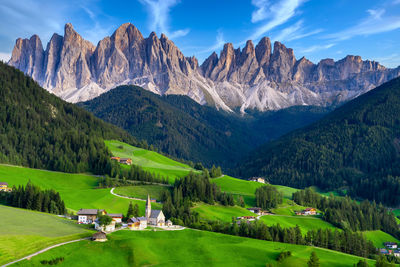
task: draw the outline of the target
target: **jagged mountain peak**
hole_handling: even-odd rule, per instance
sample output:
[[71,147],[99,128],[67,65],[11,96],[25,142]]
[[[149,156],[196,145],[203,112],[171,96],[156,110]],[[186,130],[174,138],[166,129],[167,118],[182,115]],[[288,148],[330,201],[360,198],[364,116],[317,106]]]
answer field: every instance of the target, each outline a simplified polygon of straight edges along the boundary
[[163,33],[159,39],[156,33],[152,31],[146,39],[132,23],[125,23],[118,27],[112,35],[103,39],[95,46],[76,32],[71,23],[66,23],[63,36],[54,34],[44,50],[39,36],[34,35],[29,39],[17,39],[9,64],[18,68],[34,78],[42,86],[68,101],[75,102],[91,99],[119,85],[126,84],[138,85],[157,94],[182,94],[187,95],[199,103],[211,105],[229,111],[238,108],[242,111],[253,108],[261,110],[279,109],[295,105],[328,105],[353,98],[400,74],[400,69],[387,69],[375,61],[364,61],[358,56],[348,56],[341,60],[325,59],[316,64],[303,57],[297,60],[292,49],[277,41],[272,44],[268,37],[263,37],[256,45],[250,40],[242,47],[235,48],[232,43],[226,43],[220,53],[213,52],[200,66],[196,57],[186,57],[175,44]]

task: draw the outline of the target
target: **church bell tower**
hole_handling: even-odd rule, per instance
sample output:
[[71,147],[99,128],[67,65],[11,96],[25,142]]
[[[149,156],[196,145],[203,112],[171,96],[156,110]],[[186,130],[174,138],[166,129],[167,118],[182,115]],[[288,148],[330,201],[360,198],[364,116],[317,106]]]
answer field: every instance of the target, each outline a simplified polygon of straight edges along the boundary
[[147,219],[149,219],[151,214],[151,205],[150,196],[148,195],[146,202],[146,206],[145,215]]

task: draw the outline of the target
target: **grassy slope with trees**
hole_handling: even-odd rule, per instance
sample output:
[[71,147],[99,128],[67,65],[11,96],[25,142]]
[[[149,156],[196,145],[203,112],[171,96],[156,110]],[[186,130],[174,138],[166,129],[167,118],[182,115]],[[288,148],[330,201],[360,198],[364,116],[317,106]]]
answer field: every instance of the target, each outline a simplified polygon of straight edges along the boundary
[[145,140],[166,154],[176,157],[203,163],[210,167],[213,163],[224,167],[231,166],[232,162],[236,162],[247,152],[270,139],[276,138],[285,133],[315,121],[323,116],[328,110],[324,108],[314,107],[295,107],[284,110],[261,113],[253,112],[244,118],[236,114],[230,114],[222,111],[218,111],[214,108],[200,105],[188,97],[174,95],[160,96],[135,86],[120,86],[92,100],[78,104],[105,121],[112,123],[126,130],[140,140]]
[[[232,236],[202,231],[185,230],[181,231],[143,231],[139,232],[129,231],[120,231],[108,236],[110,240],[104,243],[85,241],[67,245],[54,249],[33,258],[29,261],[24,261],[15,266],[39,266],[41,260],[49,260],[60,257],[64,257],[64,261],[58,266],[80,266],[85,265],[108,266],[115,265],[122,266],[148,266],[152,265],[163,266],[202,266],[206,264],[214,266],[264,266],[268,263],[277,264],[276,260],[282,251],[291,251],[292,255],[280,263],[279,266],[306,266],[312,251],[316,252],[322,266],[342,267],[355,265],[361,258],[343,253],[312,247],[271,242]],[[368,260],[369,264],[373,266],[373,261]],[[100,261],[98,255],[102,255]]]
[[[132,164],[140,166],[143,170],[148,171],[157,175],[164,176],[168,176],[170,183],[174,182],[175,178],[179,177],[183,177],[188,174],[192,171],[196,172],[194,169],[187,165],[173,160],[156,152],[132,146],[126,143],[114,140],[106,140],[105,143],[107,147],[112,153],[114,156],[121,157],[132,158]],[[125,165],[121,165],[122,167],[127,168],[129,167]]]
[[[29,180],[34,184],[44,189],[53,189],[60,193],[62,200],[64,200],[66,208],[77,212],[81,208],[92,208],[101,209],[105,208],[107,212],[114,213],[126,213],[129,203],[131,200],[114,196],[110,192],[110,188],[101,189],[97,188],[99,178],[94,176],[83,174],[72,174],[42,170],[14,166],[0,165],[0,181],[6,182],[11,186],[25,185]],[[141,214],[144,214],[145,202],[132,200],[134,204],[138,203]],[[160,204],[152,203],[155,208],[160,208]]]
[[256,150],[250,157],[239,165],[236,172],[239,176],[246,177],[261,175],[267,177],[272,182],[300,188],[311,186],[316,186],[324,190],[332,190],[345,188],[350,196],[365,198],[390,205],[400,205],[400,116],[400,78],[397,78],[351,101],[334,111],[318,122],[303,129],[297,130],[275,141],[269,143]]
[[0,265],[1,265],[54,244],[76,239],[83,237],[90,236],[92,232],[81,227],[75,223],[65,219],[61,219],[54,215],[38,212],[15,208],[0,205]]
[[88,171],[100,174],[109,173],[111,169],[110,155],[104,143],[104,138],[122,140],[132,144],[138,144],[134,138],[124,131],[95,117],[88,112],[70,103],[64,101],[43,89],[38,84],[18,70],[0,62],[0,162],[37,168],[69,172],[84,172]]

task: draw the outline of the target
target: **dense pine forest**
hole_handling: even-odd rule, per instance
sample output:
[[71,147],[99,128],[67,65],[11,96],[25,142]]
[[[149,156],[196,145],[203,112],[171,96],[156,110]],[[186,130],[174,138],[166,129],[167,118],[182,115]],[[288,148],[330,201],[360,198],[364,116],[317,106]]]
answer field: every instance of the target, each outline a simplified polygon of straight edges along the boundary
[[202,162],[209,167],[213,164],[220,165],[224,168],[230,167],[247,153],[268,140],[276,138],[290,131],[315,121],[320,118],[327,112],[328,108],[310,107],[295,107],[274,112],[251,112],[243,117],[235,113],[229,113],[210,107],[201,105],[186,96],[170,95],[160,96],[136,86],[120,86],[92,100],[78,104],[105,121],[112,123],[126,130],[139,140],[145,140],[160,151],[171,156],[197,162]]
[[12,192],[0,192],[0,200],[7,205],[15,207],[33,210],[45,212],[55,214],[65,214],[66,212],[65,204],[61,199],[59,193],[54,190],[43,190],[39,187],[34,185],[29,181],[26,186],[20,186],[16,187],[14,186]]
[[334,111],[318,122],[307,127],[293,132],[256,150],[249,158],[236,169],[236,173],[242,177],[259,176],[266,176],[270,182],[301,188],[309,186],[317,186],[324,190],[330,190],[345,189],[350,196],[370,199],[389,205],[400,205],[400,116],[400,79],[397,78],[353,100]]
[[110,153],[105,146],[104,139],[118,139],[134,145],[140,145],[129,134],[118,128],[102,121],[81,108],[62,100],[43,89],[33,80],[14,68],[0,62],[0,163],[6,163],[44,169],[54,170],[66,172],[79,172],[90,171],[98,174],[111,173]]
[[354,231],[381,230],[390,234],[400,239],[400,231],[394,215],[384,206],[365,200],[360,204],[348,197],[326,197],[314,192],[312,189],[308,188],[305,190],[301,190],[293,193],[293,199],[297,204],[315,207],[324,212],[324,220],[325,220],[342,229]]

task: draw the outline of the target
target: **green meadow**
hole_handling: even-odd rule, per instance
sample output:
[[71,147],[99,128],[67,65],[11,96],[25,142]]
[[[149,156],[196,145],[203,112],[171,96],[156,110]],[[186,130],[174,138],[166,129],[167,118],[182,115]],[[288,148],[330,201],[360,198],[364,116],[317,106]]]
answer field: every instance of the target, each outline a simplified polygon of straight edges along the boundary
[[400,241],[391,235],[379,230],[374,230],[376,231],[364,231],[363,233],[365,237],[369,240],[373,242],[374,246],[378,248],[384,248],[383,242],[393,242],[400,243]]
[[198,203],[191,209],[199,213],[200,217],[200,218],[208,220],[219,220],[225,222],[232,222],[232,217],[237,218],[235,217],[244,216],[255,216],[255,214],[251,212],[244,208],[237,206],[230,206],[214,205],[210,205],[202,203]]
[[4,264],[35,252],[51,245],[92,235],[92,232],[67,219],[62,219],[54,215],[21,209],[14,208],[0,205],[0,265]]
[[129,186],[119,187],[115,188],[114,193],[125,196],[143,199],[146,199],[148,194],[153,198],[154,198],[158,201],[160,201],[161,197],[161,192],[165,190],[168,190],[168,187],[160,185],[136,185],[134,186]]
[[[240,196],[242,196],[244,200],[247,207],[253,207],[256,205],[255,200],[255,193],[256,189],[266,185],[261,183],[234,178],[227,175],[223,175],[225,176],[219,178],[211,179],[211,182],[216,184],[220,187],[222,192],[228,192],[234,195],[236,200]],[[278,189],[283,195],[284,199],[292,199],[292,193],[297,192],[297,189],[289,187],[278,185],[271,185]]]
[[185,176],[191,171],[195,171],[194,169],[187,165],[173,160],[158,153],[140,148],[135,147],[119,141],[112,140],[108,140],[104,142],[108,148],[114,156],[123,157],[132,159],[133,164],[141,166],[145,170],[155,174],[158,174],[162,176],[169,177],[170,183],[173,183],[176,178],[180,178]]
[[306,216],[294,216],[274,215],[265,215],[260,218],[260,220],[269,226],[280,224],[279,225],[284,228],[295,227],[297,224],[301,229],[302,233],[304,234],[308,231],[314,229],[337,229],[336,227],[329,223],[319,218]]
[[[40,260],[49,260],[60,257],[64,257],[64,261],[58,266],[179,266],[264,266],[268,263],[278,264],[276,259],[281,251],[291,251],[292,255],[277,266],[307,266],[307,262],[312,251],[315,251],[320,259],[321,266],[328,266],[337,267],[352,266],[362,258],[325,249],[258,240],[210,232],[190,230],[179,231],[131,231],[125,230],[116,232],[108,236],[109,240],[103,243],[85,241],[70,244],[56,248],[27,260],[16,264],[16,266],[41,266]],[[374,262],[369,260],[370,267]]]
[[[94,176],[82,174],[72,174],[27,168],[23,167],[4,165],[0,165],[0,182],[6,182],[11,186],[25,185],[29,180],[44,189],[53,189],[59,192],[66,205],[67,208],[74,211],[77,211],[81,208],[89,208],[106,209],[107,212],[114,213],[126,213],[130,201],[139,205],[140,211],[143,215],[145,208],[145,202],[141,201],[131,200],[114,196],[110,193],[110,189],[97,189],[98,182],[98,178]],[[152,203],[153,208],[161,208],[160,204]]]

